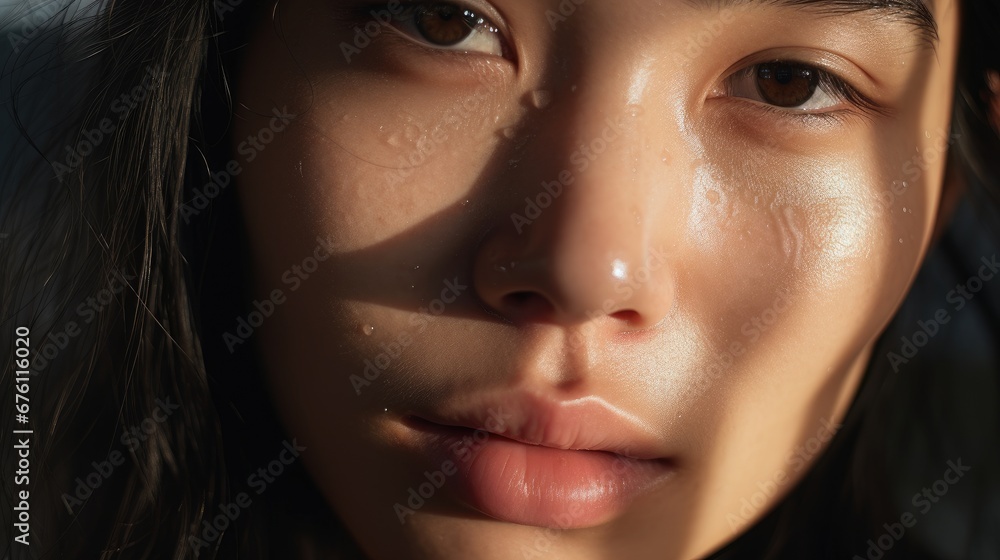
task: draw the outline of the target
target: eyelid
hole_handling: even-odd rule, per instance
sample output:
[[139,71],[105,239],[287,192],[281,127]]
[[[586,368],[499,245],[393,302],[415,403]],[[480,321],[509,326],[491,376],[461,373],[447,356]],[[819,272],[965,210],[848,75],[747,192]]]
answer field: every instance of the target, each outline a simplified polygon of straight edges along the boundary
[[[849,109],[830,110],[825,113],[857,110],[862,116],[887,115],[891,113],[890,109],[868,96],[849,78],[843,77],[850,72],[843,69],[847,64],[831,53],[809,49],[804,52],[800,49],[789,49],[771,49],[744,58],[732,66],[723,74],[723,78],[712,90],[713,97],[721,90],[723,96],[728,96],[728,87],[732,80],[744,72],[748,72],[759,65],[777,61],[805,66],[815,70],[820,77],[820,84],[828,93],[851,105]],[[821,115],[823,111],[807,111],[768,105],[772,109],[792,116]],[[863,70],[857,69],[859,75],[868,76]],[[766,105],[762,103],[755,103],[759,105]]]
[[[516,60],[516,50],[510,37],[509,28],[504,18],[491,3],[480,0],[448,0],[444,1],[424,0],[399,0],[402,8],[401,14],[421,6],[431,6],[435,4],[452,4],[458,7],[470,10],[484,19],[490,24],[496,28],[504,50],[504,59],[509,55],[512,60]],[[399,32],[406,38],[423,46],[440,51],[453,51],[453,50],[426,44]],[[393,29],[398,33],[398,29]]]

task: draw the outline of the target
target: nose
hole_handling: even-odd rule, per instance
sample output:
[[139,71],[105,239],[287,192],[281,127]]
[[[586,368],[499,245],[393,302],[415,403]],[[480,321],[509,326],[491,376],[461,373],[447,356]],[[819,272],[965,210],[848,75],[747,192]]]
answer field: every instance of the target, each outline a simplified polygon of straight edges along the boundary
[[[495,313],[515,324],[538,322],[570,326],[593,321],[619,333],[647,329],[661,323],[673,304],[672,266],[668,252],[671,243],[667,199],[669,195],[663,188],[665,170],[659,157],[645,156],[642,143],[650,138],[635,107],[619,96],[612,99],[576,95],[557,103],[537,122],[538,132],[526,148],[519,174],[502,185],[515,193],[495,215],[493,226],[476,251],[474,285],[482,301]],[[660,166],[653,172],[650,159]]]

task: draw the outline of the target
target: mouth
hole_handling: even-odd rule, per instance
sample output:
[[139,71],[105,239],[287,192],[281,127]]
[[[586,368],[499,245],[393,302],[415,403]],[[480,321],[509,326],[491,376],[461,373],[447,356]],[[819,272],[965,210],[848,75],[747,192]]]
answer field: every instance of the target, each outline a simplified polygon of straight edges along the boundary
[[497,520],[525,525],[565,529],[597,526],[622,515],[637,498],[673,478],[677,470],[676,461],[657,452],[648,439],[626,426],[621,414],[602,405],[572,406],[519,397],[465,410],[489,411],[485,414],[448,414],[446,420],[437,415],[407,415],[402,423],[411,433],[415,450],[432,461],[449,478],[445,482],[466,506]]

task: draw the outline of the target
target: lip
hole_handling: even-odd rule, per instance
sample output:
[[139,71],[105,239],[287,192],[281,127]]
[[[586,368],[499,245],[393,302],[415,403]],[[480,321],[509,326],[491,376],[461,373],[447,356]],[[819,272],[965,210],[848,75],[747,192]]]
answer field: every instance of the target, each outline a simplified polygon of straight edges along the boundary
[[519,524],[567,529],[594,526],[607,522],[622,514],[639,496],[668,479],[676,472],[676,464],[657,444],[653,433],[632,416],[595,397],[559,402],[532,394],[519,393],[473,399],[463,399],[464,406],[431,412],[416,412],[403,418],[403,424],[411,430],[421,453],[430,457],[453,480],[449,483],[467,506],[496,519]]

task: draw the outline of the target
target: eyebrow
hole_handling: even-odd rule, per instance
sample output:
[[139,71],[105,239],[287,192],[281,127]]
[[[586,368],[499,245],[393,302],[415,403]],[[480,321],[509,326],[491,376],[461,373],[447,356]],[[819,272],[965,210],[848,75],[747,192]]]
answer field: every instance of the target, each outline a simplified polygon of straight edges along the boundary
[[922,41],[932,48],[936,46],[938,39],[937,24],[929,4],[932,0],[689,0],[697,6],[706,7],[723,8],[754,4],[758,5],[796,8],[801,7],[826,15],[844,15],[860,13],[872,14],[877,17],[887,17],[891,19],[898,19],[910,25],[920,37]]

